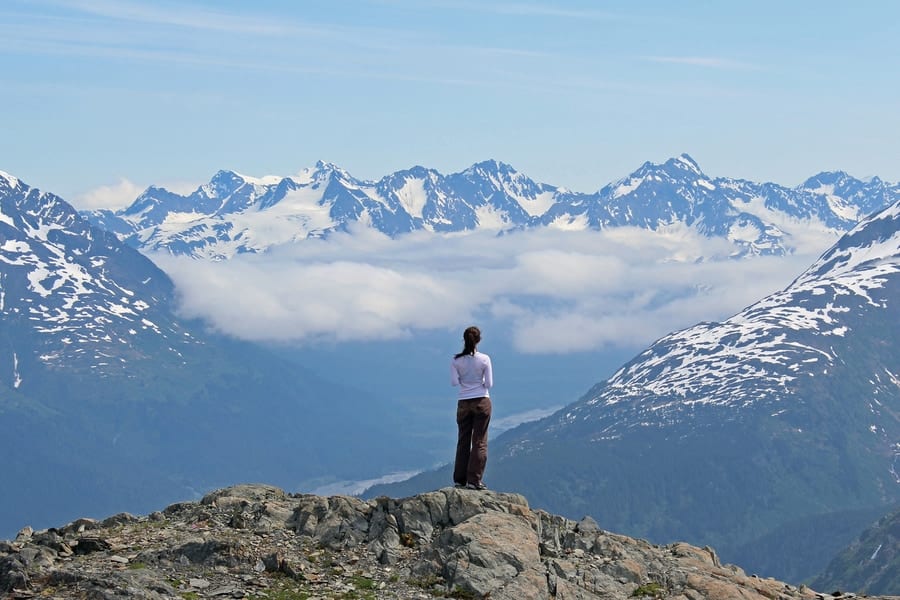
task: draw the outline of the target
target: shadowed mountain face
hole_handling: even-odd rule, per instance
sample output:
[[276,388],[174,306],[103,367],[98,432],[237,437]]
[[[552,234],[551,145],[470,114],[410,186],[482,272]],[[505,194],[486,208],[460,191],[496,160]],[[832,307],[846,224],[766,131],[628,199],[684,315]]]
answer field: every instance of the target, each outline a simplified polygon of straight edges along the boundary
[[814,579],[812,583],[819,589],[840,590],[857,590],[869,594],[900,594],[900,510],[895,510],[880,519],[865,531],[851,544],[833,559],[823,573]]
[[[603,526],[660,542],[681,539],[717,547],[724,557],[763,574],[798,580],[813,576],[877,514],[900,499],[900,312],[900,202],[863,220],[786,289],[768,297],[721,323],[703,323],[664,337],[575,402],[551,416],[507,432],[492,443],[487,482],[497,489],[514,489],[526,493],[535,504],[571,517],[593,515]],[[373,488],[369,493],[407,493],[448,481],[448,472],[424,474],[401,485]]]
[[193,497],[211,487],[236,480],[264,478],[291,487],[317,477],[366,478],[374,472],[405,465],[409,452],[401,439],[386,447],[380,442],[398,427],[399,416],[363,393],[322,379],[255,346],[217,336],[174,314],[172,281],[147,259],[109,233],[92,226],[60,198],[37,190],[4,173],[0,177],[0,450],[4,459],[4,494],[0,494],[0,535],[9,535],[25,523],[37,526],[76,515],[143,509],[162,502]]
[[359,227],[368,227],[392,237],[416,231],[459,232],[483,230],[500,232],[542,227],[569,230],[599,230],[625,226],[656,230],[679,227],[691,228],[708,237],[728,240],[734,256],[786,254],[797,248],[795,238],[811,231],[837,233],[849,230],[860,217],[900,199],[900,185],[887,183],[877,178],[861,181],[841,172],[820,173],[795,188],[723,177],[709,178],[689,156],[683,154],[662,164],[645,163],[636,172],[593,193],[580,193],[534,181],[506,164],[492,160],[478,163],[461,172],[447,175],[422,167],[396,172],[376,181],[360,181],[333,164],[320,162],[295,176],[254,178],[220,170],[209,182],[185,197],[157,187],[150,187],[128,207],[119,211],[92,211],[84,215],[95,224],[115,232],[135,248],[218,260]]

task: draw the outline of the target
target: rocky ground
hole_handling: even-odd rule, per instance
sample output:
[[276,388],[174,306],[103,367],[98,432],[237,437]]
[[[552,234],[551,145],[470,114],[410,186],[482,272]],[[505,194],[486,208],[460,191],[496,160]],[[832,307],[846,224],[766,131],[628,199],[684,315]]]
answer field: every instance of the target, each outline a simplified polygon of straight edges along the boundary
[[100,599],[368,599],[489,598],[493,600],[628,598],[781,600],[853,597],[839,592],[820,594],[808,588],[747,575],[738,567],[720,564],[714,551],[681,543],[661,546],[604,531],[590,518],[577,522],[532,509],[520,495],[450,488],[403,499],[380,498],[370,501],[338,496],[291,495],[268,485],[240,485],[211,493],[198,502],[179,503],[141,518],[123,513],[99,522],[84,518],[64,526],[37,532],[26,527],[14,541],[0,542],[0,594],[9,599],[47,598]]

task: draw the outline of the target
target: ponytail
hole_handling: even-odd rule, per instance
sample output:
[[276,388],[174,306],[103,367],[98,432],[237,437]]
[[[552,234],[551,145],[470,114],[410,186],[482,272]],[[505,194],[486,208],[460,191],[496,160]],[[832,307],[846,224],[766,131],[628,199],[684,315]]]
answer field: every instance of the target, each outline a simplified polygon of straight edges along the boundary
[[456,354],[454,358],[458,358],[462,356],[475,354],[477,344],[481,341],[481,336],[479,328],[471,325],[465,330],[463,335],[464,347],[460,353]]

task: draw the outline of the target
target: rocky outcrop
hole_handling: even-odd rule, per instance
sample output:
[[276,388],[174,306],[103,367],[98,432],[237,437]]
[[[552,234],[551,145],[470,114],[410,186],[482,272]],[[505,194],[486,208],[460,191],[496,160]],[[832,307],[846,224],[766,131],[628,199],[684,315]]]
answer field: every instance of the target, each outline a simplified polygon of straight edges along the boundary
[[100,522],[84,518],[59,528],[36,532],[26,527],[14,541],[0,542],[0,592],[10,598],[184,599],[189,598],[489,598],[493,600],[632,598],[779,600],[824,598],[809,588],[746,575],[738,566],[721,565],[713,549],[680,544],[661,546],[604,531],[590,517],[577,522],[532,509],[521,495],[449,488],[402,499],[381,497],[367,502],[354,497],[297,495],[266,485],[241,485],[213,492],[198,502],[179,503],[144,517],[120,514]]

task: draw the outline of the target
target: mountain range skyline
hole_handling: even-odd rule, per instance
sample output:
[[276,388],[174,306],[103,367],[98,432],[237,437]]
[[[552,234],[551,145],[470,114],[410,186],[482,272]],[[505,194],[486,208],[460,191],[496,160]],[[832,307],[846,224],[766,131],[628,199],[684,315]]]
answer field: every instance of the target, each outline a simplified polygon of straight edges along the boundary
[[[370,200],[385,192],[392,212],[403,211],[408,222],[385,232],[392,235],[422,227],[423,209],[432,194],[435,180],[466,181],[472,187],[463,196],[479,196],[488,201],[498,192],[514,205],[514,214],[478,215],[473,218],[488,217],[480,226],[499,230],[514,225],[539,223],[564,228],[577,228],[586,224],[598,228],[629,224],[628,215],[622,216],[623,208],[636,200],[647,202],[631,193],[648,180],[658,179],[661,172],[666,179],[674,169],[697,175],[691,184],[713,191],[716,180],[730,187],[751,186],[748,190],[740,190],[743,202],[748,203],[757,198],[784,211],[785,196],[794,193],[818,194],[820,206],[793,207],[793,218],[821,218],[825,227],[844,231],[862,215],[889,203],[897,196],[900,186],[873,175],[859,179],[841,170],[819,172],[792,189],[769,182],[760,183],[720,176],[708,177],[688,154],[683,153],[662,163],[646,162],[632,173],[603,185],[594,193],[577,192],[560,186],[536,182],[507,163],[492,159],[479,162],[462,171],[445,176],[434,169],[417,166],[373,180],[357,179],[336,164],[322,161],[293,175],[248,176],[229,170],[221,170],[207,183],[172,192],[163,186],[151,185],[120,209],[101,208],[80,210],[96,223],[121,234],[141,223],[125,223],[122,218],[158,226],[170,212],[183,212],[185,220],[213,211],[220,215],[233,214],[251,208],[262,210],[271,208],[282,200],[286,186],[319,186],[322,180],[340,179],[350,186],[376,188],[362,191]],[[604,209],[610,213],[602,216],[581,213],[588,223],[579,223],[569,214],[566,222],[560,223],[560,207],[560,195],[570,203],[582,204],[588,199],[602,198],[607,203],[621,197],[622,207]],[[471,228],[472,216],[462,225],[443,221],[424,223],[426,229],[440,231],[443,227],[449,231]],[[217,205],[216,200],[240,190],[244,199],[234,198]],[[311,235],[321,235],[323,229],[313,226]],[[685,189],[673,191],[684,198]],[[485,206],[496,211],[497,207],[488,202]],[[773,194],[782,198],[769,198]]]
[[[424,330],[457,329],[477,320],[511,338],[519,350],[569,353],[622,345],[634,349],[674,329],[733,313],[761,296],[781,288],[854,223],[853,218],[898,197],[898,186],[877,178],[862,181],[838,172],[812,175],[797,189],[708,175],[686,154],[658,164],[648,162],[593,194],[580,194],[537,182],[500,161],[486,161],[449,176],[421,166],[365,183],[333,165],[308,170],[303,178],[246,179],[225,170],[189,195],[174,194],[153,187],[120,212],[82,213],[147,252],[176,280],[186,314],[211,320],[216,326],[242,338],[306,344],[409,338]],[[480,289],[477,301],[467,301],[467,289]],[[357,294],[357,281],[367,281],[367,295]],[[732,261],[741,256],[773,260]]]
[[[674,329],[712,318],[723,318],[765,294],[781,288],[853,223],[852,217],[896,198],[898,186],[875,177],[865,181],[837,172],[816,174],[795,190],[771,184],[708,176],[685,154],[660,164],[647,163],[594,194],[579,194],[538,183],[501,161],[483,161],[457,174],[443,175],[424,166],[389,175],[376,182],[360,182],[334,164],[308,169],[304,178],[246,178],[225,170],[187,196],[151,187],[120,212],[81,211],[96,224],[114,230],[145,251],[166,248],[152,257],[175,280],[183,313],[243,339],[307,344],[406,339],[424,330],[439,331],[481,321],[525,351],[581,352],[606,347],[636,348]],[[439,228],[403,209],[403,201],[423,212],[430,204]],[[224,261],[182,261],[172,251],[230,258]],[[334,231],[322,237],[308,238],[310,218]],[[465,302],[465,290],[474,284],[483,291],[477,303]],[[448,231],[436,244],[423,226]],[[355,282],[365,280],[370,291],[364,298],[355,292]],[[728,266],[728,256],[763,256]],[[419,189],[416,202],[396,191]],[[366,216],[372,206],[386,228]],[[521,302],[522,294],[540,302]],[[285,200],[300,194],[303,202]],[[393,200],[382,200],[379,189]],[[769,253],[778,261],[763,261]]]

